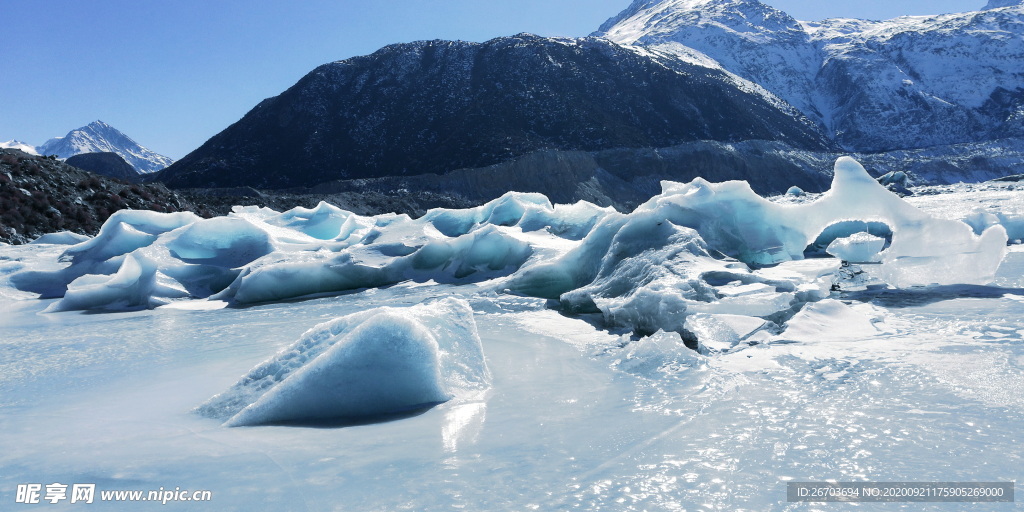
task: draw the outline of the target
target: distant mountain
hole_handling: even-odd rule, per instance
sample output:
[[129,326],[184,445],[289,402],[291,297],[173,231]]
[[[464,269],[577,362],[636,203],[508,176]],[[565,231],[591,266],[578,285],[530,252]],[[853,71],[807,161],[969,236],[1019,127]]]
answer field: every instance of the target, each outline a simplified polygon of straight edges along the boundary
[[808,118],[759,86],[727,72],[675,54],[632,50],[600,38],[564,39],[522,34],[481,43],[428,41],[388,46],[373,54],[320,66],[279,96],[261,102],[243,118],[155,177],[174,187],[238,187],[278,188],[315,185],[326,181],[442,173],[461,168],[478,168],[509,161],[540,150],[597,151],[615,148],[658,148],[699,140],[734,142],[750,140],[783,141],[799,149],[826,150],[837,148]]
[[131,182],[139,182],[142,175],[129,164],[118,154],[111,152],[104,152],[100,153],[84,153],[72,156],[65,161],[65,163],[76,168],[105,176],[121,179]]
[[150,173],[161,170],[173,163],[173,159],[157,154],[142,146],[115,128],[101,121],[96,121],[84,127],[73,130],[65,136],[52,139],[37,148],[37,152],[42,155],[56,155],[60,158],[66,159],[77,154],[111,152],[118,154],[141,174]]
[[626,10],[606,22],[594,35],[637,49],[702,60],[762,86],[804,113],[845,149],[857,151],[879,151],[987,141],[1024,135],[1024,11],[1020,1],[991,0],[987,11],[943,15],[903,17],[886,21],[836,19],[805,23],[756,0],[635,0]]
[[0,148],[9,149],[17,149],[25,152],[32,155],[38,155],[35,146],[16,140],[12,140],[7,142],[0,142]]

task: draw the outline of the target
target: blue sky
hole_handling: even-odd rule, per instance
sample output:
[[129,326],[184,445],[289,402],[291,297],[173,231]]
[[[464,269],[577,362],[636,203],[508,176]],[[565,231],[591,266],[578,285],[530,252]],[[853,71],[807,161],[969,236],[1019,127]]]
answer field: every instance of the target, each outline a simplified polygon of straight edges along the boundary
[[[387,44],[424,39],[455,39],[478,41],[525,31],[546,36],[585,36],[628,5],[631,0],[529,0],[493,2],[474,0],[397,0],[383,1],[285,2],[278,0],[176,0],[170,3],[153,0],[0,0],[3,21],[0,33],[0,141],[16,139],[36,145],[100,118],[154,151],[178,159],[244,115],[262,99],[279,94],[319,64],[372,52]],[[987,0],[864,0],[853,2],[823,2],[819,0],[762,0],[800,19],[813,20],[835,17],[886,19],[902,15],[969,11],[981,8]]]

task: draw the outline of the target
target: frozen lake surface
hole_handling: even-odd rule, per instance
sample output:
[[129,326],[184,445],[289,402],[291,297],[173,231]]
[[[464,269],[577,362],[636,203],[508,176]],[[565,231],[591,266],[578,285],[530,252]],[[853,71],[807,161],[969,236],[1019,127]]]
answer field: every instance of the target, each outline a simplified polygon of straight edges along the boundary
[[[982,287],[883,292],[869,300],[889,332],[865,339],[763,345],[708,359],[708,365],[643,377],[617,370],[619,337],[545,307],[547,301],[477,292],[474,286],[399,286],[328,298],[209,311],[157,310],[98,314],[75,312],[39,314],[51,301],[6,301],[0,319],[3,349],[0,353],[0,496],[7,509],[17,483],[96,483],[98,490],[172,488],[212,490],[211,508],[222,510],[517,510],[550,509],[617,510],[788,510],[837,509],[845,506],[786,504],[785,481],[1021,481],[1024,413],[1024,292]],[[442,405],[379,423],[226,428],[191,411],[320,321],[380,305],[407,306],[456,294],[471,303],[495,384],[479,401]],[[904,509],[968,510],[973,504],[904,504]],[[139,506],[96,502],[93,509]],[[901,505],[865,505],[862,509],[891,509]],[[1012,503],[985,506],[1009,511]]]

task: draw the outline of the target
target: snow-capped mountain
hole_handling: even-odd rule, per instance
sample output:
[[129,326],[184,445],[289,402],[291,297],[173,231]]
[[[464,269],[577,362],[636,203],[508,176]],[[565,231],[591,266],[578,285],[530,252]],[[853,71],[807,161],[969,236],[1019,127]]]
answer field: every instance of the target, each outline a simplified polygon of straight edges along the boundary
[[34,155],[38,155],[36,148],[32,145],[16,140],[12,140],[5,142],[0,142],[0,148],[11,149],[17,149],[30,154]]
[[626,10],[606,22],[594,35],[650,51],[673,53],[721,67],[776,94],[807,115],[848,150],[869,151],[915,148],[1024,136],[1024,36],[1024,5],[993,0],[986,11],[942,15],[903,17],[886,21],[834,19],[817,22],[801,22],[778,10],[754,0],[636,0]]
[[[480,43],[427,41],[387,46],[374,54],[322,65],[279,96],[265,100],[242,118],[156,177],[175,187],[245,186],[276,188],[314,185],[333,180],[419,175],[495,165],[541,150],[599,151],[616,148],[654,148],[701,140],[732,142],[751,140],[784,141],[794,147],[811,150],[838,149],[814,123],[763,88],[733,74],[694,61],[693,55],[627,49],[602,38],[564,39],[521,34]],[[575,189],[577,182],[561,184],[564,188]]]
[[111,152],[118,154],[137,170],[141,173],[149,173],[158,171],[172,164],[174,160],[156,153],[142,146],[115,128],[101,121],[96,121],[86,126],[71,131],[65,136],[52,139],[35,149],[41,155],[56,155],[60,158],[66,159],[77,154]]

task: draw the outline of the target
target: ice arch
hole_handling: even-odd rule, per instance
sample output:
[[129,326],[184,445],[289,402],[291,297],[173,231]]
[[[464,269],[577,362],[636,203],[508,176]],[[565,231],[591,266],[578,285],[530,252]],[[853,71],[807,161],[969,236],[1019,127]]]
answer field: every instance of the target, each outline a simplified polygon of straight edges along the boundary
[[892,228],[884,223],[878,222],[850,221],[842,221],[831,224],[810,243],[804,251],[804,257],[831,257],[826,249],[835,241],[853,236],[859,233],[866,234],[883,239],[885,243],[883,247],[888,248],[892,240]]
[[714,184],[698,178],[687,184],[663,182],[663,193],[639,207],[633,215],[649,212],[675,219],[696,230],[711,248],[733,256],[748,264],[763,265],[802,259],[805,248],[830,226],[845,221],[857,221],[886,224],[892,231],[892,243],[882,254],[881,277],[896,287],[938,284],[986,284],[992,280],[1006,252],[1007,233],[1002,226],[991,226],[978,236],[963,222],[932,217],[893,194],[871,178],[862,166],[849,156],[837,159],[831,189],[813,203],[786,205],[773,203],[755,194],[746,182],[736,181]]

